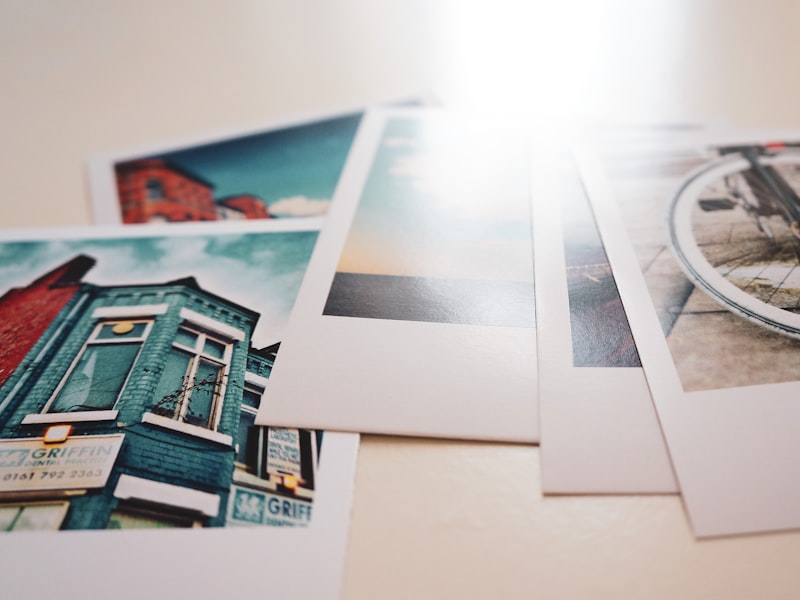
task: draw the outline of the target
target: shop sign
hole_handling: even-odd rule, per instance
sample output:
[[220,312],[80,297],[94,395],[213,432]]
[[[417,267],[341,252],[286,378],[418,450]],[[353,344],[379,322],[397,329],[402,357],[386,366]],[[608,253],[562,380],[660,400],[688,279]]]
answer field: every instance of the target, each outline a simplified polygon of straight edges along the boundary
[[0,440],[0,493],[27,491],[98,488],[104,486],[110,474],[123,441],[125,434],[85,436],[72,437],[63,442],[45,444],[41,438],[33,438],[6,440]]
[[272,473],[288,474],[301,479],[301,471],[300,448],[299,431],[295,429],[279,428],[272,427],[268,429],[267,452],[267,472]]
[[234,485],[231,489],[231,495],[228,511],[228,524],[259,525],[291,527],[306,527],[311,523],[312,502],[287,497],[267,492],[245,488]]

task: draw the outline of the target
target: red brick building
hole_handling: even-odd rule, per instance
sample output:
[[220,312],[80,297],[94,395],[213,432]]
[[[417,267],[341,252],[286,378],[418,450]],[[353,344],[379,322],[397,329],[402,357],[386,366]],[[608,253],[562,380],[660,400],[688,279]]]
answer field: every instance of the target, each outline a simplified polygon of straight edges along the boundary
[[253,195],[244,194],[216,201],[213,193],[214,185],[201,177],[161,159],[144,159],[119,164],[115,167],[118,192],[123,222],[127,224],[152,222],[213,221],[222,218],[271,218],[266,206],[261,199]]
[[239,212],[247,219],[257,219],[272,218],[263,200],[256,196],[247,194],[243,194],[220,199],[216,202],[220,205]]
[[0,387],[4,384],[10,375],[32,348],[55,318],[80,288],[82,277],[95,265],[95,260],[87,256],[81,255],[52,270],[25,287],[9,289],[0,299]]

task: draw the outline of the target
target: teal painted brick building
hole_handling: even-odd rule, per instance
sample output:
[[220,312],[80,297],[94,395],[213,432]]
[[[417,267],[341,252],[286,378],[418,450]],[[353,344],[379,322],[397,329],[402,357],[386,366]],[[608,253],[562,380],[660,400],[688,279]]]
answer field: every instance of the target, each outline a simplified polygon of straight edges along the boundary
[[310,521],[315,475],[322,438],[321,432],[255,426],[254,419],[280,344],[254,349],[250,340],[260,314],[201,288],[192,277],[165,283],[117,286],[82,283],[0,388],[0,529],[85,529],[159,527],[214,527],[228,525],[304,525]]

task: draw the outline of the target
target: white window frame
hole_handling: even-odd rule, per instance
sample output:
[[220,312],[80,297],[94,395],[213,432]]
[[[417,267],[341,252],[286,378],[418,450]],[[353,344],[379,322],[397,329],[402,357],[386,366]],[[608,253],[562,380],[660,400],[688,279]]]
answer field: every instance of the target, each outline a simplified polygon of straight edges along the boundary
[[95,319],[118,320],[142,319],[159,315],[166,314],[169,308],[169,304],[163,303],[159,304],[154,304],[126,306],[113,306],[99,307],[94,310],[91,316]]
[[233,446],[233,440],[232,436],[192,424],[179,421],[169,417],[163,416],[150,412],[145,412],[142,416],[142,423],[147,423],[171,430],[231,447]]
[[219,514],[220,502],[220,496],[210,493],[175,485],[142,478],[126,474],[121,474],[113,493],[114,497],[124,500],[138,500],[182,509],[202,514],[209,517],[215,517]]
[[256,387],[262,389],[262,396],[267,387],[269,380],[268,378],[249,372],[245,372],[245,382],[253,387]]
[[[176,415],[171,418],[177,422],[212,431],[217,431],[225,396],[233,347],[232,343],[221,338],[207,333],[200,328],[184,323],[178,328],[196,334],[195,344],[193,348],[182,344],[176,340],[172,342],[170,350],[176,350],[190,355],[188,371],[184,376],[184,381],[189,382],[187,389],[182,389],[180,396],[176,400]],[[196,383],[198,368],[203,360],[220,367],[220,373],[219,380],[215,383],[208,427],[203,427],[186,421],[194,391],[193,387]],[[203,349],[205,342],[210,339],[225,346],[222,359],[206,354]]]
[[180,312],[180,316],[184,321],[217,334],[231,341],[244,341],[245,337],[245,333],[241,330],[196,312],[187,308],[181,308]]
[[[145,178],[145,198],[146,202],[158,201],[166,198],[165,194],[164,183],[160,177],[149,176]],[[156,192],[160,192],[160,195],[151,195]]]
[[[23,424],[30,416],[30,423],[43,423],[49,422],[52,414],[56,420],[85,421],[96,421],[109,420],[109,416],[112,412],[116,413],[115,408],[127,385],[134,368],[139,358],[143,346],[149,335],[154,323],[154,319],[145,316],[132,318],[127,317],[98,319],[91,332],[74,358],[67,371],[61,379],[40,413],[29,414],[23,420]],[[135,340],[140,346],[117,396],[110,408],[93,411],[63,412],[50,412],[50,409],[56,401],[88,347],[134,343],[131,339],[123,339],[115,340],[111,338],[100,340],[97,337],[105,325],[123,322],[146,323],[145,329],[141,336]],[[107,307],[116,309],[121,307]]]
[[[246,371],[245,378],[245,385],[243,389],[243,395],[246,388],[252,391],[258,392],[260,397],[259,406],[265,392],[266,386],[268,379]],[[260,478],[260,467],[264,453],[266,450],[266,437],[264,434],[265,430],[263,426],[255,425],[262,428],[259,434],[257,456],[257,471],[254,476]],[[257,416],[259,408],[255,408],[245,405],[243,399],[240,408],[240,412],[245,412]],[[235,464],[242,470],[249,473],[247,464],[235,460]],[[240,450],[238,442],[235,448],[235,452],[237,456]]]
[[[57,527],[40,531],[58,531],[63,523],[69,507],[69,500],[44,500],[42,501],[16,502],[0,503],[0,507],[9,508],[16,508],[23,512],[27,507],[40,506],[54,506],[55,510],[60,512],[60,518]],[[19,530],[12,529],[7,530],[8,534]],[[1,536],[5,531],[0,531]]]
[[90,422],[113,421],[118,417],[119,410],[114,409],[110,410],[87,411],[63,413],[33,413],[26,415],[21,422],[26,425],[33,424],[43,424],[69,422],[73,423],[82,422]]
[[[233,446],[233,437],[217,432],[222,413],[235,343],[245,339],[245,333],[231,326],[183,307],[179,312],[183,320],[176,332],[184,329],[198,335],[193,349],[174,340],[170,346],[170,350],[176,349],[191,355],[189,370],[185,380],[195,382],[198,367],[201,358],[222,367],[221,374],[208,427],[193,424],[185,420],[191,403],[192,390],[185,390],[177,401],[179,406],[174,417],[149,413],[144,415],[143,422],[147,422],[226,444]],[[225,346],[222,359],[204,353],[203,349],[207,338]],[[218,435],[211,437],[200,432],[210,432]],[[181,426],[167,425],[167,420]]]

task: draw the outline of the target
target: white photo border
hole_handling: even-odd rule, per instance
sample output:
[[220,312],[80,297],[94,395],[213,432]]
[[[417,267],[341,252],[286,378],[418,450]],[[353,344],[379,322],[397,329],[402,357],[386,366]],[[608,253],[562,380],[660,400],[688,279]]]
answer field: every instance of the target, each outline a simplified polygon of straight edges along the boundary
[[[800,453],[800,439],[796,433],[796,423],[800,422],[800,382],[778,383],[689,392],[684,390],[611,186],[596,148],[583,147],[576,150],[582,176],[589,192],[599,226],[627,313],[694,533],[699,538],[800,528],[800,477],[796,476],[796,466]],[[740,144],[761,140],[798,139],[798,135],[787,132],[771,132],[759,134],[735,132],[723,137],[688,136],[681,146]]]
[[676,493],[678,489],[642,367],[574,367],[564,242],[566,233],[562,216],[561,197],[564,192],[560,177],[579,176],[577,168],[552,163],[559,160],[572,161],[572,155],[566,147],[561,153],[553,152],[553,144],[545,144],[543,151],[533,158],[531,171],[535,254],[548,259],[535,262],[537,301],[539,376],[539,404],[541,425],[542,489],[545,494],[586,493]]

